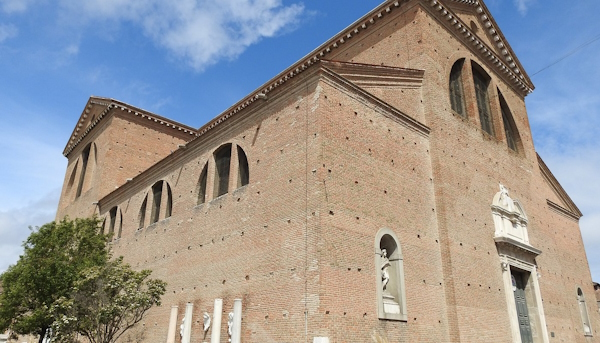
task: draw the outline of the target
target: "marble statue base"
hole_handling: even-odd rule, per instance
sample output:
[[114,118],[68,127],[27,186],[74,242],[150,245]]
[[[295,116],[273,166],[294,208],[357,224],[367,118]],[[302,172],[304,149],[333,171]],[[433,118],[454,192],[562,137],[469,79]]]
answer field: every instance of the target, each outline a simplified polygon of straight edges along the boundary
[[400,307],[398,303],[394,300],[395,298],[390,294],[386,294],[384,293],[382,297],[383,297],[383,308],[385,313],[396,314],[400,314]]

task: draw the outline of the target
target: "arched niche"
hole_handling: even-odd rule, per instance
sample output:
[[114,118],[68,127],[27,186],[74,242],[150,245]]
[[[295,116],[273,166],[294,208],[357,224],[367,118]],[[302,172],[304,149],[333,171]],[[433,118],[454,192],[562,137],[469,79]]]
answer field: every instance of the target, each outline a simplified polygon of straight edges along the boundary
[[407,319],[403,259],[401,246],[397,237],[391,229],[384,228],[379,230],[375,238],[374,250],[374,254],[376,274],[376,280],[378,315],[379,319],[397,320],[406,321]]

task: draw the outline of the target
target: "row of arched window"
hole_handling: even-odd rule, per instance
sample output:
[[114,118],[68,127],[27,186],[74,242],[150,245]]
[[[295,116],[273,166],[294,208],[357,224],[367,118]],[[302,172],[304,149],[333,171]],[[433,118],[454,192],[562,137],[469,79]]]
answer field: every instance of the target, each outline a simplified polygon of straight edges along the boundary
[[[80,157],[76,162],[68,182],[67,185],[67,192],[70,192],[74,185],[75,185],[75,181],[78,176],[75,198],[80,197],[82,193],[86,188],[89,185],[91,177],[93,173],[93,167],[95,166],[97,157],[97,149],[95,143],[89,143],[83,150]],[[79,168],[80,170],[78,174]]]
[[[472,79],[472,83],[465,75],[468,73],[466,59],[462,58],[455,62],[451,69],[449,81],[449,91],[451,106],[452,110],[461,116],[467,118],[467,104],[472,101],[467,95],[472,93],[471,98],[474,97],[482,130],[492,136],[495,136],[494,120],[493,120],[491,100],[496,98],[496,93],[499,100],[500,109],[507,145],[512,151],[518,151],[518,144],[520,140],[517,128],[506,101],[499,89],[497,89],[493,97],[490,97],[490,93],[491,77],[479,65],[470,60]],[[465,84],[474,87],[465,92]]]
[[[196,190],[198,195],[197,201],[198,205],[205,203],[209,199],[215,199],[226,194],[232,189],[236,189],[248,184],[250,179],[248,160],[245,152],[241,147],[233,144],[228,143],[221,146],[212,154],[212,158],[205,163],[199,177]],[[173,196],[170,184],[163,179],[153,184],[145,195],[139,210],[137,229],[141,229],[162,219],[171,217],[173,206]],[[109,212],[104,221],[103,230],[117,239],[121,237],[123,216],[120,209],[115,205]],[[209,169],[213,174],[212,181],[213,187],[208,189]]]

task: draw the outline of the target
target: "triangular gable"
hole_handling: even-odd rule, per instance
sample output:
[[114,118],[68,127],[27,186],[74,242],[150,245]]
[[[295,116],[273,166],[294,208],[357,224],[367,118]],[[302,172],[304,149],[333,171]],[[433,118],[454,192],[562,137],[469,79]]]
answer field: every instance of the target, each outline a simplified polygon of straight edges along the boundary
[[556,196],[559,203],[557,203],[547,198],[547,202],[550,208],[564,215],[571,217],[576,220],[577,220],[583,215],[578,208],[566,192],[538,154],[537,155],[538,162],[542,176]]
[[[514,88],[524,95],[533,91],[534,85],[521,64],[484,3],[480,0],[420,0],[428,4],[427,8],[443,23],[476,54],[501,76]],[[477,18],[478,33],[474,31],[471,27],[469,18]]]
[[424,112],[422,104],[422,87],[425,71],[422,70],[394,67],[348,62],[335,62],[322,60],[323,67],[325,67],[361,88],[417,120],[424,121]]
[[110,113],[112,109],[120,109],[126,113],[146,119],[165,127],[165,132],[172,133],[177,136],[189,136],[190,140],[197,135],[197,130],[188,126],[127,104],[113,99],[94,96],[91,96],[86,105],[77,123],[63,152],[64,157],[68,155],[97,125],[103,119]]

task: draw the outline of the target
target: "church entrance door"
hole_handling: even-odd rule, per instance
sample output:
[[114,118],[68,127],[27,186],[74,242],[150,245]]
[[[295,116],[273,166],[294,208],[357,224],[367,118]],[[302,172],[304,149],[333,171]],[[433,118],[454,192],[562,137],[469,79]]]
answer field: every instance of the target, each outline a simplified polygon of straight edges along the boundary
[[525,288],[527,284],[527,277],[524,273],[513,270],[511,272],[512,283],[514,294],[519,326],[522,343],[533,343],[533,339],[528,311]]

